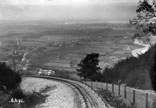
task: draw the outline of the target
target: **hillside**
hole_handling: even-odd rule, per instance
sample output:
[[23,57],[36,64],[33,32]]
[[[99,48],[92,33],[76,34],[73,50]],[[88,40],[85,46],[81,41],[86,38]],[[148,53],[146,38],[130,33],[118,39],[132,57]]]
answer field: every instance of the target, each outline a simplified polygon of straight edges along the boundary
[[154,46],[152,46],[146,53],[141,55],[137,58],[133,57],[130,57],[124,60],[118,62],[114,67],[110,68],[105,68],[105,69],[102,74],[101,79],[101,81],[112,83],[126,84],[126,85],[137,88],[144,89],[153,89],[153,85],[152,85],[151,81],[155,82],[155,73],[156,75],[155,66],[155,61],[156,49],[156,45]]

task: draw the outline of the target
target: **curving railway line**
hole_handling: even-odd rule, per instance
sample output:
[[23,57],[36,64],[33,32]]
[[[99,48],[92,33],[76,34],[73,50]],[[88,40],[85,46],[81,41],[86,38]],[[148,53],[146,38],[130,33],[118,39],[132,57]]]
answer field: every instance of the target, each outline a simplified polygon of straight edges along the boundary
[[101,97],[99,97],[97,93],[89,87],[86,85],[80,82],[66,79],[59,78],[57,77],[41,76],[26,76],[29,77],[43,78],[45,79],[54,80],[64,83],[73,89],[76,94],[77,94],[78,98],[77,97],[78,101],[78,108],[111,108],[111,107],[107,105],[107,103],[102,100]]
[[72,88],[73,88],[74,91],[77,92],[78,95],[80,100],[80,107],[83,108],[99,108],[95,106],[97,106],[95,102],[95,100],[93,100],[93,99],[89,94],[84,88],[77,84],[72,82],[68,82],[64,81],[63,83],[65,83]]

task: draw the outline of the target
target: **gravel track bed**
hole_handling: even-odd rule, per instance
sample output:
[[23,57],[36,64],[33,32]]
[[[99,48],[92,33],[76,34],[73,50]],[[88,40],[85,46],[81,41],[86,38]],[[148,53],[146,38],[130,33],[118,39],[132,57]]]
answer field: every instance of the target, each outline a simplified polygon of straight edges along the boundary
[[[105,102],[104,102],[100,96],[98,96],[98,94],[88,86],[87,85],[77,81],[70,80],[64,79],[53,77],[43,77],[43,76],[40,78],[44,78],[57,80],[63,82],[61,81],[69,83],[70,85],[73,84],[82,89],[80,90],[85,94],[85,98],[89,98],[87,99],[87,103],[85,103],[85,99],[83,98],[81,97],[83,96],[79,96],[80,101],[81,105],[81,107],[79,108],[108,108],[108,107]],[[36,77],[38,77],[37,75]]]
[[56,81],[46,80],[48,79],[35,78],[31,78],[27,77],[29,78],[24,78],[22,82],[21,87],[25,92],[40,92],[46,88],[47,87],[53,88],[43,93],[46,95],[49,95],[46,98],[45,103],[40,104],[35,107],[38,108],[77,108],[74,103],[75,101],[74,96],[75,98],[75,93],[72,88],[71,88],[66,85]]

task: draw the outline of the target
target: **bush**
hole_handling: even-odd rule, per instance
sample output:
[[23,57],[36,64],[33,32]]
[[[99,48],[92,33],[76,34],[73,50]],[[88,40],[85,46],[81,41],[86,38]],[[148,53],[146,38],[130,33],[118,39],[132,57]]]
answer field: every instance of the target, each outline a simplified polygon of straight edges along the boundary
[[47,97],[39,93],[35,92],[31,93],[29,93],[25,94],[25,96],[23,100],[24,100],[24,102],[23,107],[26,108],[34,108],[35,106],[35,105],[45,102],[45,98]]
[[12,90],[17,88],[17,86],[18,88],[21,81],[21,76],[17,73],[12,70],[4,63],[0,63],[0,84],[6,87],[8,91],[9,90]]
[[22,90],[20,89],[15,89],[17,90],[13,90],[11,94],[11,98],[21,99],[25,98],[25,96]]

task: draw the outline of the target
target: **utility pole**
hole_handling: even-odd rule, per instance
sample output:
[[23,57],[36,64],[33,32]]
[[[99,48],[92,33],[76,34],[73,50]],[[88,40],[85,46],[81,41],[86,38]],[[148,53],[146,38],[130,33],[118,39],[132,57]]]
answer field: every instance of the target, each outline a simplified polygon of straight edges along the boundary
[[12,57],[14,69],[15,73],[16,71],[16,66],[15,57],[14,59],[15,55],[14,53],[16,52],[13,51]]
[[13,56],[13,60],[14,70],[16,73],[16,63],[14,58],[14,54]]

